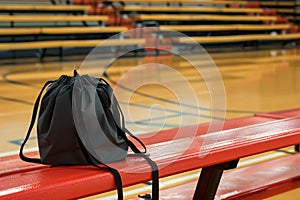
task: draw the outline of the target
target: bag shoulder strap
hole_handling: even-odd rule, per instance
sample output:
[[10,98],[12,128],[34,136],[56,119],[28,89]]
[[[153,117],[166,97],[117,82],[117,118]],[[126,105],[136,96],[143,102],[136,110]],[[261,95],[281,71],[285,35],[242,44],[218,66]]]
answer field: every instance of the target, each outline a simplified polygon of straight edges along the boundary
[[[104,91],[109,98],[111,98],[111,103],[116,106],[115,109],[116,113],[117,111],[121,117],[121,120],[119,120],[116,122],[115,123],[118,127],[121,130],[125,132],[134,139],[142,146],[144,150],[143,153],[147,153],[147,151],[146,147],[143,142],[134,135],[127,129],[125,127],[125,119],[123,113],[117,100],[113,93],[111,94],[109,94],[105,89]],[[110,85],[105,79],[101,78],[100,77],[100,81],[102,81],[110,87],[111,87]],[[113,113],[110,114],[113,116]],[[116,120],[115,117],[114,119]]]
[[126,142],[135,154],[142,157],[143,158],[148,162],[151,167],[152,171],[152,200],[159,200],[159,173],[157,164],[152,160],[144,153],[143,153],[136,147],[134,143],[127,138],[125,134],[123,137]]
[[[85,158],[89,164],[101,170],[106,169],[111,172],[114,177],[116,184],[117,192],[118,196],[118,200],[123,200],[123,193],[122,180],[119,172],[115,169],[101,162],[92,155],[84,145],[81,140],[79,136],[80,135],[77,135],[77,139],[80,147],[85,157]],[[100,164],[104,166],[104,167],[99,166],[98,164]]]
[[26,157],[23,153],[23,151],[24,147],[28,140],[30,136],[32,130],[35,123],[36,117],[40,102],[41,97],[43,92],[48,85],[54,82],[55,81],[49,81],[45,83],[40,92],[35,102],[32,114],[32,116],[30,124],[25,138],[20,148],[19,155],[19,156],[23,161],[36,163],[41,164],[41,160],[37,158],[32,158]]
[[[116,98],[112,93],[111,97],[105,90],[109,98],[112,98],[112,104],[116,104],[116,111],[120,114],[121,118],[121,123],[115,121],[115,125],[116,124],[118,129],[125,134],[121,134],[121,135],[125,141],[136,155],[140,156],[146,160],[149,164],[151,166],[152,172],[152,200],[158,200],[159,198],[159,175],[158,168],[157,164],[153,161],[146,155],[145,156],[146,151],[146,147],[141,140],[140,140],[127,129],[125,127],[125,119],[119,104]],[[134,143],[127,138],[126,133],[134,139],[144,148],[144,152],[142,152],[138,149]],[[101,78],[100,77],[100,81],[102,81],[106,83],[106,84],[110,86],[106,80]],[[111,115],[113,115],[112,112]]]

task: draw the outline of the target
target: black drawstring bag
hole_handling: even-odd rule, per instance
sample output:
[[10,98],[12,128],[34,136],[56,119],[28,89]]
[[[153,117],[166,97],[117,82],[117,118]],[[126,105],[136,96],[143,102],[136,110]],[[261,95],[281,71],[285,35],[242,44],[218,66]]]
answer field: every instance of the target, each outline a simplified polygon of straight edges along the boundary
[[[152,171],[152,200],[158,200],[159,186],[157,165],[149,157],[145,155],[146,151],[145,145],[125,128],[125,121],[122,112],[110,86],[104,79],[97,79],[87,75],[79,76],[75,69],[73,77],[63,75],[55,81],[49,81],[44,85],[35,102],[31,122],[26,136],[21,146],[19,156],[23,161],[49,165],[53,166],[70,165],[92,165],[100,169],[104,168],[110,171],[114,176],[117,188],[119,200],[123,199],[122,182],[119,172],[115,169],[108,166],[107,163],[121,160],[126,158],[129,146],[136,156],[141,156],[151,165]],[[23,153],[23,149],[30,136],[33,127],[35,122],[38,108],[39,112],[37,130],[37,134],[40,159],[26,157]],[[139,142],[145,150],[142,152],[127,138],[126,133]],[[47,91],[42,98],[43,92],[47,87]],[[41,104],[39,109],[40,99]]]

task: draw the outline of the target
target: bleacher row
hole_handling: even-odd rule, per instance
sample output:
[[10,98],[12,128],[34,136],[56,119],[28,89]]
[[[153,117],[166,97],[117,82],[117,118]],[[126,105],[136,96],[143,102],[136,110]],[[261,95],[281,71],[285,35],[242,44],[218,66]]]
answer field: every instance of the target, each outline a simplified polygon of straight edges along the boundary
[[[299,117],[300,109],[287,110],[269,113],[260,113],[253,116],[242,117],[225,121],[222,131],[205,134],[209,129],[210,123],[189,126],[179,128],[185,134],[178,137],[178,128],[168,129],[151,136],[146,134],[142,141],[146,144],[151,157],[157,164],[160,170],[159,174],[160,178],[197,169],[202,168],[198,183],[193,182],[167,188],[161,191],[160,199],[180,199],[185,200],[192,199],[203,199],[207,200],[220,199],[263,199],[296,188],[300,186],[299,154],[300,130]],[[96,170],[91,166],[62,166],[52,167],[30,163],[22,162],[17,155],[0,158],[0,193],[1,199],[76,199],[110,191],[115,189],[115,184],[112,176],[109,172]],[[119,170],[125,187],[151,180],[149,165],[134,156],[128,156],[126,160],[110,163],[111,166]],[[240,158],[278,149],[295,145],[295,155],[289,155],[241,168],[235,169]],[[38,157],[38,152],[26,153],[31,157]],[[217,140],[212,140],[211,134],[215,135],[219,134]],[[210,137],[209,142],[205,142],[206,137]],[[188,144],[188,149],[181,148]],[[223,171],[231,169],[223,175]],[[198,146],[202,144],[202,151]]]
[[[149,23],[154,22],[160,26],[162,34],[169,29],[182,32],[193,38],[201,44],[228,43],[245,43],[251,41],[259,42],[262,41],[285,41],[297,41],[300,37],[298,26],[286,17],[281,16],[275,9],[263,8],[259,2],[231,0],[178,0],[174,1],[156,0],[129,0],[121,2],[116,0],[104,0],[106,1],[95,0],[51,1],[41,0],[31,4],[22,2],[21,4],[17,4],[18,1],[14,0],[14,4],[0,4],[0,50],[4,51],[23,50],[32,50],[39,49],[44,51],[49,48],[58,48],[61,52],[63,48],[80,47],[88,47],[92,48],[105,39],[117,33],[122,32],[137,27],[145,26]],[[141,41],[136,38],[130,38],[126,44],[139,45]],[[176,38],[173,42],[185,44],[187,39],[181,38]],[[120,45],[124,40],[120,41],[112,41],[111,46]]]

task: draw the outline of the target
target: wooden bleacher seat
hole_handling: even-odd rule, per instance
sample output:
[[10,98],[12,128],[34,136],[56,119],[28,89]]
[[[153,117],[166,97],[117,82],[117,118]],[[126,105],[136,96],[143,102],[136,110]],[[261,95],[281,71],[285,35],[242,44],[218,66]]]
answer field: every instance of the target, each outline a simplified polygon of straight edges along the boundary
[[[3,36],[0,46],[0,50],[19,50],[42,49],[44,53],[46,49],[53,48],[60,48],[59,52],[62,57],[61,49],[65,47],[76,47],[77,44],[80,47],[95,47],[100,42],[108,36],[108,34],[112,34],[122,32],[128,29],[125,27],[105,27],[104,24],[109,20],[109,16],[105,15],[67,15],[68,12],[86,11],[92,7],[89,5],[62,5],[40,4],[2,4],[0,7],[0,12],[13,12],[15,11],[26,12],[27,14],[17,15],[0,15],[0,21],[3,25],[3,28],[0,28],[0,36]],[[130,40],[130,42],[126,41],[122,44],[118,44],[113,41],[109,44],[113,46],[119,46],[129,44],[139,44],[140,40]],[[31,12],[43,12],[45,11],[50,13],[55,12],[59,12],[66,13],[66,15],[58,15],[46,14],[48,15],[29,14]],[[83,34],[92,34],[97,35],[94,40],[90,35],[84,38]],[[29,37],[25,39],[20,39],[22,35],[36,36],[33,38]],[[70,37],[70,35],[78,35],[81,34],[81,36],[75,36],[80,38],[80,40],[75,40],[74,37]],[[12,40],[17,42],[5,41],[6,36],[14,39]],[[64,23],[55,23],[57,22],[65,22],[68,27],[63,27]],[[49,22],[53,25],[49,28]],[[56,39],[54,36],[61,35]],[[8,28],[8,23],[11,28]],[[80,22],[78,23],[72,23],[74,22]]]
[[39,12],[48,11],[57,12],[61,11],[66,12],[86,12],[92,6],[86,5],[50,5],[52,4],[46,5],[42,5],[34,4],[36,5],[30,4],[0,4],[0,11],[5,11],[9,12],[22,11]]
[[[248,3],[247,1],[240,1],[228,0],[230,1],[224,0],[213,1],[211,0],[125,0],[120,2],[126,3],[174,3],[191,4],[200,4],[206,5],[204,4],[220,5],[237,4],[244,5]],[[119,0],[105,0],[101,2],[119,2],[121,1]]]
[[291,27],[290,26],[289,24],[277,24],[267,25],[261,24],[257,25],[249,24],[239,24],[229,25],[223,24],[225,25],[161,25],[160,28],[161,30],[168,29],[174,30],[182,32],[199,31],[258,31],[283,30],[287,30]]
[[65,27],[49,28],[45,27],[41,28],[41,34],[85,34],[104,33],[116,33],[123,32],[128,30],[128,28],[119,26],[121,27]]
[[58,34],[56,35],[63,34],[69,34],[73,35],[78,34],[86,34],[107,33],[116,33],[123,32],[129,30],[125,27],[54,27],[56,28],[50,27],[30,27],[26,28],[1,28],[0,31],[0,35],[4,36],[4,35],[8,36],[9,35],[40,35],[42,34],[47,35]]
[[112,40],[64,40],[42,41],[32,41],[26,42],[4,43],[0,43],[0,50],[18,50],[39,49],[58,48],[73,47],[95,47],[101,43],[101,45],[110,46],[116,46],[135,45],[139,45],[144,44],[145,41],[142,39],[125,39],[123,40],[116,39]]
[[[206,43],[221,43],[236,42],[255,41],[271,41],[275,40],[279,41],[292,40],[296,40],[300,39],[300,33],[292,33],[290,34],[280,34],[276,35],[266,34],[260,34],[240,35],[236,35],[222,36],[202,37],[203,36],[197,37],[191,37],[193,40],[201,44]],[[191,42],[191,40],[186,38],[180,38],[176,39],[176,42],[181,43],[187,43]]]
[[[300,39],[300,33],[291,33],[289,34],[280,34],[276,35],[266,34],[256,34],[240,35],[218,36],[196,36],[188,38],[173,38],[171,42],[177,43],[186,44],[190,42],[195,41],[201,44],[208,43],[224,43],[235,42],[258,41],[271,41],[275,40],[280,41],[292,40],[296,40]],[[12,42],[4,43],[0,43],[0,50],[17,50],[40,49],[56,48],[77,47],[95,47],[105,40],[50,40],[48,41],[36,41],[20,42],[10,43]],[[127,39],[123,40],[106,40],[104,45],[108,46],[137,45],[141,45],[145,43],[145,39]],[[49,34],[57,34],[59,33],[51,30]],[[71,33],[69,29],[64,33]],[[189,39],[192,38],[193,40]]]
[[[208,128],[208,124],[196,126],[183,127],[185,135],[176,138],[176,142],[169,143],[177,134],[178,129],[171,129],[162,131],[153,137],[144,140],[148,148],[151,157],[158,165],[160,169],[160,177],[163,177],[195,169],[202,168],[202,172],[211,168],[217,167],[222,163],[227,163],[243,157],[288,146],[295,145],[300,143],[300,127],[299,108],[295,111],[285,111],[278,113],[272,113],[269,115],[274,115],[287,116],[294,112],[293,117],[280,120],[274,120],[273,118],[262,116],[254,116],[235,119],[225,121],[224,131],[211,134],[217,134],[216,140],[211,143],[204,143],[206,136],[205,134]],[[79,198],[112,190],[115,188],[114,180],[111,174],[105,171],[100,171],[90,166],[55,167],[51,169],[47,166],[25,163],[19,160],[17,156],[11,156],[9,157],[0,158],[1,163],[0,190],[3,199],[20,198],[42,199],[46,198],[61,199]],[[123,187],[151,180],[149,165],[141,160],[133,157],[128,157],[123,161],[109,164],[120,171],[123,181]],[[208,149],[206,156],[201,157],[201,152],[199,148],[201,144],[205,144]],[[185,147],[189,143],[189,148],[182,151],[180,147]],[[196,134],[192,143],[190,137]],[[166,149],[157,153],[158,148]],[[213,150],[207,147],[213,145]],[[252,170],[253,173],[258,170]],[[148,168],[149,172],[145,172]],[[33,153],[30,156],[37,154]]]
[[171,6],[146,6],[148,7],[142,6],[124,6],[117,9],[121,11],[140,12],[161,12],[159,13],[168,12],[177,12],[186,13],[184,12],[193,13],[199,13],[203,12],[208,13],[255,13],[262,13],[264,9],[258,8],[229,8],[223,7],[225,8],[219,7],[197,7],[195,6],[191,7],[183,6],[185,7]]
[[20,50],[37,49],[41,49],[56,48],[61,46],[61,45],[60,41],[32,41],[28,42],[18,42],[10,43],[12,42],[4,43],[0,43],[0,50]]
[[46,15],[39,16],[33,15],[17,15],[11,16],[1,15],[0,18],[0,22],[42,22],[65,21],[63,22],[70,21],[106,21],[108,20],[108,16],[94,15],[96,16],[88,15],[82,15],[74,16],[68,15],[64,16],[60,15],[50,15],[52,16]]
[[180,14],[182,15],[177,15],[171,14],[173,15],[161,14],[153,14],[151,15],[142,14],[134,16],[134,20],[137,21],[276,21],[278,17],[274,16],[253,16],[241,15],[237,16],[225,15],[194,15],[196,14],[190,15],[186,15]]
[[299,12],[298,7],[299,6],[297,2],[297,1],[290,0],[290,1],[285,0],[279,1],[281,0],[272,1],[258,0],[257,2],[259,3],[261,8],[272,9],[276,11],[279,14],[289,19],[289,21],[294,21],[297,25],[299,21],[297,18]]
[[[269,114],[267,113],[263,113],[262,112],[263,116],[258,115],[255,117],[243,117],[236,119],[225,120],[223,130],[227,130],[237,128],[241,126],[248,126],[270,121],[270,119],[275,119],[269,116],[280,116],[280,120],[281,119],[298,115],[300,111],[298,108],[294,110],[290,110],[286,116],[280,113],[273,113]],[[46,167],[42,165],[38,165],[31,163],[23,162],[15,155],[11,156],[0,158],[2,164],[0,164],[0,175],[17,172],[21,169],[24,170],[24,168],[29,170],[38,168],[42,168]],[[165,134],[165,132],[160,132],[155,136],[155,140],[152,138],[146,136],[140,139],[147,145],[163,142],[169,141],[173,139],[175,134],[176,134],[176,130],[169,130],[168,134]],[[207,124],[200,124],[198,127],[201,131],[197,134],[202,134],[207,131]],[[38,156],[38,152],[25,153],[30,157]],[[194,134],[186,132],[188,133],[184,137],[192,136]],[[192,130],[194,129],[189,129]]]
[[[47,5],[51,4],[55,4],[55,3],[60,1],[60,2],[64,2],[62,3],[69,1],[67,0],[26,0],[26,3],[31,4],[47,4]],[[20,3],[20,0],[2,0],[1,2],[5,4],[16,4]],[[56,2],[54,3],[52,2]]]
[[[275,41],[273,40],[281,41],[296,40],[300,39],[300,33],[290,33],[288,34],[280,34],[276,35],[268,34],[256,34],[240,35],[218,36],[196,36],[188,38],[172,38],[173,43],[187,44],[193,41],[197,42],[201,44],[208,43],[223,43],[236,42],[259,41]],[[95,47],[105,40],[88,40],[59,40],[39,41],[17,42],[12,43],[10,42],[4,43],[0,43],[0,50],[17,50],[40,49],[56,48],[79,47]],[[106,41],[103,45],[110,46],[135,45],[141,45],[145,43],[145,39],[129,39],[119,40],[110,40]],[[57,32],[51,30],[48,34],[64,34],[62,30],[61,32],[57,28]],[[65,34],[70,34],[73,29],[65,31]],[[83,28],[83,32],[86,33],[86,32]],[[81,32],[79,30],[78,34]],[[45,31],[44,34],[47,34]],[[192,38],[193,40],[189,39]],[[47,29],[44,30],[47,31]]]
[[259,0],[260,5],[263,6],[294,6],[295,4],[295,2],[291,1],[265,1]]
[[[234,199],[244,199],[248,198],[257,199],[261,199],[265,198],[294,189],[300,186],[300,168],[298,163],[300,162],[300,153],[294,155],[290,155],[261,163],[243,168],[230,172],[232,174],[224,174],[224,180],[221,180],[220,187],[216,197],[221,199],[230,195]],[[248,178],[247,174],[252,174]]]
[[12,35],[34,35],[39,34],[41,33],[41,29],[39,28],[1,28],[0,30],[0,34],[1,36]]
[[[300,186],[300,154],[286,156],[272,160],[233,170],[224,173],[222,178],[215,198],[216,200],[229,199],[233,200],[246,199],[262,199],[270,197],[277,194],[282,193]],[[167,199],[171,199],[175,196],[181,200],[189,200],[193,198],[193,194],[197,183],[197,181],[193,181],[184,184],[164,189],[160,191],[160,197],[162,200]],[[137,200],[140,198],[134,198],[131,200]]]
[[95,47],[101,43],[101,45],[106,46],[119,46],[136,45],[141,45],[145,43],[145,40],[143,39],[123,39],[125,40],[119,39],[111,39],[109,40],[69,40],[61,41],[61,47]]
[[275,10],[279,13],[295,13],[295,9],[291,8],[279,8]]

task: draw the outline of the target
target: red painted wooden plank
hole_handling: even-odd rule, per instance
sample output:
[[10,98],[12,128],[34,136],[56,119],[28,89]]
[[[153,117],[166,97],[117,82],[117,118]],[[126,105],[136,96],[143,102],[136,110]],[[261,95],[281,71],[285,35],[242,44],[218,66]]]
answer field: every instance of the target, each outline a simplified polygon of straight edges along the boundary
[[[18,155],[11,155],[13,156],[0,157],[0,177],[9,175],[15,173],[19,173],[27,171],[29,171],[41,168],[46,166],[30,163],[24,162],[20,160]],[[30,157],[38,157],[38,152],[32,152],[25,155],[28,155]]]
[[[300,186],[300,154],[295,154],[265,162],[225,172],[221,180],[215,199],[218,200],[241,199],[245,200],[250,199],[260,199],[269,197],[289,190]],[[178,199],[183,200],[188,200],[192,199],[194,191],[196,187],[197,181],[193,181],[177,186],[166,189],[160,191],[160,200]],[[137,198],[133,198],[132,200]]]
[[[178,134],[178,128],[165,130],[157,133],[151,133],[139,135],[139,137],[144,143],[148,145],[166,141],[170,141],[170,140],[183,138],[196,136],[197,135],[202,135],[207,133],[209,128],[209,123],[204,123],[206,124],[201,124],[193,126],[186,127],[182,127],[184,128],[184,133],[182,133]],[[229,119],[224,121],[223,127],[222,130],[228,130],[241,127],[257,124],[272,121],[275,119],[256,116],[246,116],[248,117],[244,117],[233,119]]]
[[[224,162],[251,155],[300,143],[300,118],[277,120],[256,125],[252,125],[248,126],[205,135],[200,135],[194,138],[183,138],[173,141],[169,141],[148,145],[148,148],[152,159],[157,162],[160,169],[160,177],[168,176],[174,174]],[[29,171],[8,176],[0,177],[1,184],[0,187],[1,194],[3,198],[23,198],[38,199],[77,198],[103,192],[114,189],[114,181],[110,173],[100,171],[92,167],[84,166],[78,166],[76,167],[67,167],[45,168]],[[145,181],[150,180],[150,167],[141,158],[129,157],[126,160],[110,164],[119,170],[124,181],[123,185],[126,186]],[[204,145],[203,151],[199,150],[201,145]],[[186,150],[181,148],[186,146]],[[218,140],[210,140],[213,138]]]
[[[178,135],[177,134],[178,129],[171,129],[162,131],[155,134],[154,133],[144,134],[138,137],[147,145],[163,142],[186,137],[190,137],[196,135],[201,135],[206,133],[208,129],[209,123],[204,123],[206,124],[201,124],[197,126],[184,127],[184,134]],[[24,162],[19,159],[18,155],[9,156],[0,158],[0,176],[9,173],[18,173],[22,171],[27,171],[34,170],[40,168],[46,167],[48,166],[39,165],[32,163],[28,163]],[[274,120],[270,119],[261,117],[255,117],[250,116],[234,119],[226,120],[224,123],[223,130],[226,130],[246,126],[266,122]],[[32,157],[38,157],[38,152],[33,152],[31,153],[26,153],[27,156]],[[196,133],[192,132],[197,129]]]

